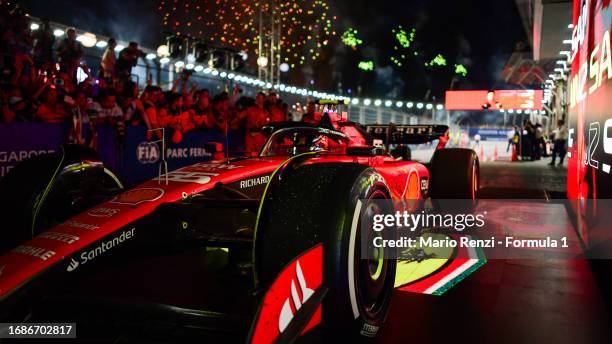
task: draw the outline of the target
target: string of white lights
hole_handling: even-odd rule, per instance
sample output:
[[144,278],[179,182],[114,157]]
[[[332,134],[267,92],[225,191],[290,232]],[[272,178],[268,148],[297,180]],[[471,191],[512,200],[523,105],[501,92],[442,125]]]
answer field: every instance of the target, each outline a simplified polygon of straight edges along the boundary
[[[410,101],[387,100],[351,97],[280,83],[273,85],[250,75],[211,67],[201,64],[196,64],[193,56],[187,56],[185,60],[179,59],[171,59],[167,45],[161,45],[156,51],[144,47],[140,49],[145,53],[145,59],[152,61],[157,60],[162,67],[173,65],[178,69],[186,69],[210,78],[222,80],[230,80],[239,84],[268,89],[272,89],[280,93],[285,93],[323,99],[346,101],[353,105],[359,105],[381,107],[392,107],[409,109],[444,110],[444,105],[438,104]],[[94,48],[105,49],[108,44],[108,37],[101,36],[75,28],[77,39],[85,48]],[[51,23],[54,35],[59,38],[65,35],[68,26],[57,23]],[[29,29],[36,30],[40,29],[39,19],[30,16],[32,22]],[[118,41],[114,50],[118,52],[122,50],[127,46],[128,42]]]
[[[571,59],[572,51],[563,50],[559,52],[559,56],[564,56],[565,58],[556,61],[556,66],[553,71],[553,73],[549,74],[545,82],[544,97],[544,103],[549,104],[552,100],[553,91],[557,86],[557,82],[566,82],[570,71]],[[573,39],[564,39],[562,43],[571,47],[573,44]],[[567,27],[570,31],[574,31],[574,25],[570,23]]]

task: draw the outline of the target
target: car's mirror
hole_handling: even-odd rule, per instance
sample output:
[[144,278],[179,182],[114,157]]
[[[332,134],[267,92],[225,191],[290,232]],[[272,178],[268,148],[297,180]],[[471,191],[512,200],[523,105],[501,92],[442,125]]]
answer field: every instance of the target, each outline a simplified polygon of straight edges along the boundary
[[272,135],[274,131],[274,127],[272,126],[264,126],[262,129],[262,134],[267,137],[270,137]]

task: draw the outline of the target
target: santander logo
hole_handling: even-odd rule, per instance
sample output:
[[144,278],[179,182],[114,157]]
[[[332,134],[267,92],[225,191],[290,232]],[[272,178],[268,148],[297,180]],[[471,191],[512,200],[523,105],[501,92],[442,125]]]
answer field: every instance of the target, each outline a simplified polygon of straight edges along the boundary
[[313,290],[307,287],[306,281],[302,270],[299,261],[296,264],[296,275],[301,293],[301,299],[295,284],[295,280],[291,280],[291,296],[286,298],[281,310],[279,318],[279,331],[282,333],[294,317],[295,311],[299,310],[303,303],[304,303],[314,294]]
[[66,271],[70,272],[74,271],[80,264],[79,262],[73,259],[71,259],[71,261],[67,267]]

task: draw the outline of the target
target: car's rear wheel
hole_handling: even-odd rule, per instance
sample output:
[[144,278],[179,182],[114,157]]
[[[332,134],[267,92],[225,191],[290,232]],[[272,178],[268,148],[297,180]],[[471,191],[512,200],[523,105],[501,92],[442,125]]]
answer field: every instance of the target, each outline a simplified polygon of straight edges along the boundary
[[370,228],[363,236],[369,240],[376,235],[390,235],[390,232],[374,233],[371,226],[360,226],[361,219],[371,219],[373,215],[385,212],[385,203],[367,201],[379,199],[390,199],[390,193],[382,178],[375,170],[362,165],[333,163],[329,164],[295,164],[285,169],[280,178],[273,178],[265,197],[256,233],[255,254],[256,271],[262,286],[270,285],[281,270],[298,255],[319,243],[323,243],[324,255],[323,267],[324,285],[330,290],[323,301],[323,329],[328,333],[342,333],[350,337],[374,337],[386,319],[395,281],[396,259],[384,259],[393,256],[392,252],[372,251],[362,259],[361,248],[362,228]]
[[478,194],[480,179],[478,158],[475,152],[470,149],[450,148],[436,151],[430,163],[430,188],[429,193],[432,199],[459,199],[476,201]]

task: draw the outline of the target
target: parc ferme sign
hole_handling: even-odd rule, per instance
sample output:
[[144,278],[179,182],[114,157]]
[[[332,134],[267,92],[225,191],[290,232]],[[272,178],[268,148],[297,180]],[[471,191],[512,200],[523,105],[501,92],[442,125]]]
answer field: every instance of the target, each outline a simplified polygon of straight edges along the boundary
[[180,143],[175,144],[167,140],[165,152],[162,152],[162,145],[158,142],[147,141],[142,132],[134,131],[132,137],[128,136],[128,141],[126,147],[126,152],[123,163],[123,171],[122,176],[128,184],[136,184],[155,177],[158,173],[158,169],[164,154],[167,161],[169,170],[174,170],[178,168],[200,162],[214,159],[215,155],[215,150],[207,144],[205,144],[207,137],[200,135],[186,135]]
[[[157,176],[159,166],[162,160],[162,144],[156,138],[151,141],[146,139],[146,128],[137,126],[127,128],[126,140],[121,170],[121,176],[126,184],[133,185],[140,183]],[[167,132],[165,156],[169,170],[173,170],[200,162],[212,160],[220,157],[223,152],[223,145],[219,142],[226,142],[222,133],[210,132],[187,132],[179,143],[175,143],[170,139],[171,135]],[[235,142],[236,134],[230,133],[230,147],[236,147],[239,143]]]
[[569,60],[571,71],[568,83],[569,112],[568,125],[568,169],[567,190],[569,199],[604,198],[612,198],[612,178],[611,174],[612,156],[612,79],[612,60],[610,34],[612,27],[612,8],[610,0],[574,0],[572,44]]

